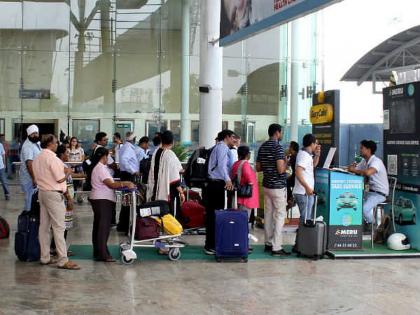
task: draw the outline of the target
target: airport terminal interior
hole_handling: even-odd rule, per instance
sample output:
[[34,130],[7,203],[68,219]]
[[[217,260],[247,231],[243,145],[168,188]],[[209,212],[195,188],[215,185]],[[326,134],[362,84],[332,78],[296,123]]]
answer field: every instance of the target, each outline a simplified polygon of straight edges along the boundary
[[[419,288],[420,234],[416,219],[420,210],[420,128],[420,48],[420,26],[391,19],[379,12],[373,20],[397,25],[401,28],[382,37],[373,31],[359,34],[362,53],[344,64],[325,50],[334,40],[330,22],[343,17],[336,27],[350,29],[348,11],[355,15],[365,2],[361,0],[73,0],[0,0],[0,141],[6,150],[0,177],[6,177],[10,190],[6,197],[0,187],[0,315],[24,314],[420,314]],[[82,175],[73,179],[76,186],[72,224],[66,240],[69,257],[81,270],[61,270],[55,264],[41,265],[39,259],[17,259],[19,218],[25,207],[25,194],[21,186],[22,146],[35,124],[40,135],[54,134],[60,143],[76,136],[88,159],[95,155],[94,140],[99,132],[106,132],[106,146],[115,155],[113,135],[119,132],[124,142],[148,136],[150,150],[154,138],[168,130],[172,132],[175,145],[173,149],[185,170],[180,172],[187,178],[190,163],[202,163],[210,173],[211,153],[201,162],[192,160],[199,147],[211,148],[220,130],[232,130],[249,150],[249,163],[253,171],[263,163],[257,156],[261,146],[268,138],[267,130],[271,124],[281,124],[283,136],[280,142],[289,155],[290,141],[295,141],[302,147],[304,134],[312,133],[322,151],[309,151],[320,162],[313,175],[317,219],[307,224],[300,221],[302,214],[295,199],[284,209],[285,223],[281,231],[283,249],[291,255],[276,255],[274,247],[266,242],[263,172],[257,174],[259,206],[246,228],[250,235],[245,256],[219,261],[219,244],[214,257],[203,252],[209,218],[202,215],[202,225],[191,228],[182,218],[183,206],[178,207],[181,232],[173,233],[163,227],[157,241],[153,240],[145,247],[135,247],[130,234],[138,231],[131,224],[128,236],[112,224],[108,242],[109,255],[116,261],[96,261],[93,256],[92,229],[94,216],[86,183],[90,163],[67,164]],[[383,162],[387,192],[368,191],[370,173],[357,173],[348,165],[364,162],[366,147]],[[314,228],[319,224],[324,227],[319,253],[307,255],[295,244],[299,230]],[[181,177],[181,187],[196,197],[199,205],[208,212],[207,184],[187,187],[188,180]],[[145,201],[130,191],[116,191],[117,219],[122,206]],[[367,223],[363,206],[368,193],[378,193],[383,198],[373,209],[373,221]],[[349,108],[366,109],[363,97],[372,108],[353,121],[348,116]],[[393,236],[401,237],[397,247],[386,240]],[[402,6],[420,6],[413,0],[404,0]],[[291,175],[293,166],[289,163],[282,172]],[[143,214],[132,211],[130,215],[138,221]],[[344,54],[352,47],[335,47]],[[2,239],[7,224],[10,233]],[[372,0],[378,7],[382,1]]]

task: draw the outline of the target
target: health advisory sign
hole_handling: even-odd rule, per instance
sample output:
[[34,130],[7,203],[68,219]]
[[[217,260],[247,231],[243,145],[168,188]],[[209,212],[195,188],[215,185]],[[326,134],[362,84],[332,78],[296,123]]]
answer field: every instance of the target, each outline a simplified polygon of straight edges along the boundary
[[278,25],[286,23],[290,21],[326,7],[342,0],[221,0],[220,46],[225,46],[244,39],[257,33]]
[[330,172],[330,198],[329,233],[328,249],[361,249],[363,233],[362,229],[363,209],[363,185],[364,187],[363,177],[357,176],[350,174],[338,172]]

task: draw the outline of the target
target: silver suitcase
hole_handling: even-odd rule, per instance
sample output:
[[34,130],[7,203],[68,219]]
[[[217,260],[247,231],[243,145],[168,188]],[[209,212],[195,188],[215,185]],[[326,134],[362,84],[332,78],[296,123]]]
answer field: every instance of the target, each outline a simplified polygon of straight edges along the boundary
[[297,232],[297,249],[298,255],[315,259],[323,258],[327,248],[327,226],[325,222],[316,222],[317,202],[317,196],[315,195],[314,209],[313,213],[314,213],[312,220],[307,220],[308,209],[306,209],[305,219],[303,223],[301,221]]

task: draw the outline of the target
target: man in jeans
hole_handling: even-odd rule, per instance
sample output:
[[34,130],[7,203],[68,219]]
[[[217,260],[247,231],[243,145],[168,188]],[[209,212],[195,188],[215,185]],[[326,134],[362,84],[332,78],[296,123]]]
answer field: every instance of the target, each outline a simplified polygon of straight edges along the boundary
[[300,212],[300,219],[302,223],[306,218],[309,219],[313,217],[312,213],[314,202],[314,170],[317,166],[319,162],[320,152],[320,147],[317,142],[316,137],[312,134],[306,134],[303,138],[303,148],[299,152],[296,158],[296,166],[295,170],[296,178],[293,193]]
[[209,180],[205,190],[206,210],[206,238],[204,252],[208,255],[215,255],[215,210],[223,209],[225,205],[225,189],[232,191],[233,187],[230,176],[230,168],[229,149],[233,144],[235,133],[230,130],[222,130],[216,139],[217,143],[214,147],[209,158],[208,169]]
[[[41,147],[43,149],[33,162],[33,171],[39,191],[40,213],[39,241],[41,249],[41,264],[45,265],[57,263],[58,268],[76,270],[81,268],[78,265],[68,260],[66,242],[64,237],[65,225],[65,216],[66,208],[64,202],[64,194],[67,190],[66,178],[71,174],[71,168],[65,168],[63,163],[56,155],[58,144],[57,138],[51,134],[42,136]],[[58,257],[57,261],[51,259],[50,253],[51,239],[50,234],[51,228],[53,233]]]
[[282,256],[291,255],[282,248],[283,243],[282,236],[282,232],[286,215],[287,197],[286,164],[286,159],[283,147],[279,143],[282,139],[282,127],[278,124],[273,124],[268,127],[269,140],[262,144],[258,152],[256,167],[257,172],[263,172],[264,202],[265,251],[271,251],[272,256]]

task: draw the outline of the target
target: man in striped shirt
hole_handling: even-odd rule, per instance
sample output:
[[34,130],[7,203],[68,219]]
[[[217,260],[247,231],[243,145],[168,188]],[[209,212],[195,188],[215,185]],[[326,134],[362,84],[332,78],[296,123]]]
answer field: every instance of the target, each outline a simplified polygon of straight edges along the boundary
[[272,256],[283,256],[290,255],[290,253],[285,252],[283,248],[282,232],[286,215],[287,197],[287,182],[286,169],[287,165],[284,150],[279,143],[282,139],[282,127],[278,124],[271,124],[268,129],[269,140],[263,143],[258,152],[256,167],[257,172],[263,172],[264,202],[264,218],[265,240],[265,251],[271,251]]

